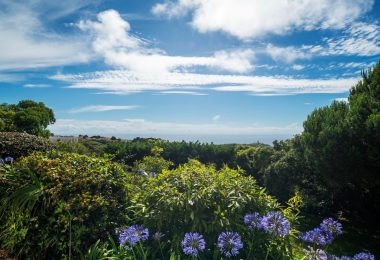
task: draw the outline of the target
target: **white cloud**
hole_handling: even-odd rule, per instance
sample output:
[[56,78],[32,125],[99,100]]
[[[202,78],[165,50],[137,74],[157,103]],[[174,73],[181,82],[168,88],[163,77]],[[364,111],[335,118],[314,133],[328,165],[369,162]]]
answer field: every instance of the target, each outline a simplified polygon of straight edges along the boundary
[[271,44],[268,44],[266,48],[267,53],[276,61],[279,61],[287,63],[292,63],[296,60],[310,59],[311,55],[298,48],[296,48],[291,46],[287,47],[278,47]]
[[290,77],[278,76],[254,76],[232,75],[199,74],[189,73],[167,73],[162,75],[148,74],[141,74],[128,71],[101,71],[93,73],[77,74],[55,75],[52,79],[63,81],[69,83],[69,88],[88,89],[95,89],[104,91],[108,93],[122,94],[146,91],[191,91],[198,90],[231,91],[247,92],[256,95],[290,95],[308,93],[342,93],[347,91],[357,82],[358,78],[343,78],[339,79],[335,78],[325,79],[298,79]]
[[47,84],[24,84],[23,87],[28,88],[48,88],[52,86],[48,84]]
[[374,56],[380,54],[380,27],[378,24],[360,23],[355,23],[345,30],[343,34],[337,37],[328,38],[324,38],[322,43],[319,45],[308,45],[302,46],[303,51],[306,51],[316,55],[327,56],[341,55],[350,56],[354,55],[357,56]]
[[250,61],[254,58],[254,53],[251,49],[228,51],[216,51],[214,55],[201,57],[171,56],[166,54],[161,50],[149,48],[144,40],[133,35],[129,32],[131,28],[129,23],[123,19],[117,11],[113,10],[108,10],[98,14],[97,21],[90,21],[86,20],[78,22],[78,26],[81,30],[90,32],[93,39],[92,47],[96,54],[104,58],[105,62],[109,65],[141,73],[159,74],[166,73],[180,69],[185,69],[198,66],[203,66],[215,69],[225,70],[240,73],[248,72],[254,68]]
[[292,69],[295,70],[302,70],[306,67],[305,66],[297,64],[296,64],[292,66]]
[[54,66],[86,62],[91,58],[87,50],[86,39],[78,36],[63,36],[55,33],[46,26],[42,21],[42,17],[46,20],[56,19],[66,15],[74,11],[83,6],[86,1],[80,3],[71,0],[60,3],[52,1],[49,2],[37,0],[31,1],[11,1],[5,0],[0,3],[0,33],[1,37],[0,46],[0,70],[8,70]]
[[[314,56],[364,56],[362,57],[374,56],[380,54],[380,27],[378,24],[360,23],[353,23],[338,36],[330,38],[323,38],[321,44],[311,45],[293,46],[281,47],[268,44],[265,51],[276,61],[286,62],[290,64],[297,60],[303,60],[312,58]],[[363,67],[364,63],[351,62],[346,64],[341,66],[346,68]]]
[[339,102],[343,102],[348,103],[348,101],[349,103],[348,98],[335,98],[334,100]]
[[200,32],[222,31],[241,39],[250,39],[268,34],[285,34],[295,30],[334,29],[340,29],[352,22],[373,8],[374,0],[341,0],[337,1],[323,0],[307,0],[299,1],[277,0],[207,0],[182,0],[172,1],[168,0],[163,3],[156,4],[152,9],[152,12],[157,15],[162,15],[168,18],[179,17],[184,16],[190,12],[192,16],[191,25]]
[[216,122],[220,120],[221,119],[221,115],[216,115],[212,117],[212,121]]
[[96,105],[92,106],[88,106],[80,108],[74,109],[72,109],[68,112],[72,113],[76,113],[91,112],[100,112],[118,110],[131,110],[136,108],[139,106],[119,106],[111,105],[113,106],[101,105]]
[[325,40],[328,47],[321,51],[321,55],[349,55],[368,56],[372,56],[380,54],[380,26],[376,24],[360,23],[354,23],[346,32],[343,37],[338,37]]
[[187,95],[202,96],[206,96],[209,94],[200,92],[192,91],[162,91],[158,93],[161,94],[177,94],[182,95],[180,94]]
[[163,122],[157,122],[141,119],[129,119],[121,121],[103,120],[85,120],[63,119],[58,119],[54,125],[49,126],[49,129],[56,134],[76,134],[76,135],[85,133],[90,135],[95,134],[106,134],[110,135],[115,134],[132,134],[140,136],[145,135],[208,135],[211,133],[214,135],[235,135],[274,134],[296,134],[303,130],[299,124],[294,124],[283,126],[265,126],[245,125],[240,126],[235,124],[231,125],[214,123],[208,124],[195,124],[185,123]]
[[23,79],[23,78],[19,76],[21,75],[12,74],[8,74],[0,73],[0,82],[8,82],[13,83],[19,81]]

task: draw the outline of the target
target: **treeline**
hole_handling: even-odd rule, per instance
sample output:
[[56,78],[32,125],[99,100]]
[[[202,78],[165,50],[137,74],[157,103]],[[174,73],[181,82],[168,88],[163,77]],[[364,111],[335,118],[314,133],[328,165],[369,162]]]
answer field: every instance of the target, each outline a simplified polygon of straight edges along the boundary
[[195,142],[173,141],[173,142],[157,138],[137,138],[127,141],[119,140],[112,138],[110,139],[98,137],[82,137],[76,142],[58,142],[57,144],[60,150],[71,152],[77,152],[90,155],[93,154],[100,156],[109,154],[114,161],[122,163],[128,166],[133,166],[136,161],[140,161],[146,156],[151,156],[153,147],[158,147],[162,148],[160,155],[166,160],[173,162],[173,167],[186,163],[190,159],[195,159],[206,164],[214,164],[218,169],[225,165],[236,168],[238,165],[238,155],[237,151],[251,147],[269,147],[268,145],[257,143],[248,145],[228,144],[219,144]]

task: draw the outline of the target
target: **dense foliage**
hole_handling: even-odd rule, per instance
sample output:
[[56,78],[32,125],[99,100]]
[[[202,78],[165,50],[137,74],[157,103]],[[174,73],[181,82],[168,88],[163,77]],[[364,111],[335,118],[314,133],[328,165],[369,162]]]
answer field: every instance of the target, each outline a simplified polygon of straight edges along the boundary
[[122,168],[106,159],[93,158],[81,155],[49,153],[49,154],[36,154],[22,159],[12,165],[6,165],[0,166],[0,198],[1,202],[0,213],[0,243],[1,247],[23,259],[45,259],[60,258],[68,255],[71,249],[73,256],[100,238],[106,239],[109,234],[113,234],[117,225],[125,224],[126,218],[126,209],[128,205],[126,183],[128,179]]
[[48,125],[55,122],[55,118],[52,109],[47,107],[41,102],[38,103],[30,100],[24,100],[16,104],[0,104],[0,132],[23,132],[35,135],[47,137],[50,136],[50,131],[46,129]]
[[254,179],[242,176],[238,171],[227,168],[217,170],[213,167],[208,167],[196,161],[191,161],[173,170],[166,170],[155,178],[149,178],[136,195],[135,220],[143,223],[150,229],[163,232],[169,236],[175,241],[173,250],[179,248],[183,235],[190,231],[199,232],[205,235],[210,243],[216,239],[216,235],[225,230],[231,230],[238,231],[243,234],[245,229],[242,224],[244,214],[250,212],[259,212],[263,214],[271,210],[278,209],[279,205],[261,189],[257,185]]
[[[373,69],[362,73],[362,80],[352,88],[347,102],[333,102],[328,106],[316,109],[305,119],[303,132],[286,141],[274,141],[272,146],[260,144],[243,145],[231,144],[219,145],[194,142],[171,142],[154,138],[127,140],[83,136],[76,142],[56,142],[57,152],[46,152],[51,146],[46,140],[25,134],[13,133],[0,133],[0,157],[8,159],[0,162],[0,247],[21,258],[64,258],[70,255],[77,257],[82,253],[82,259],[177,259],[195,257],[203,259],[218,259],[235,255],[244,259],[339,259],[330,254],[334,252],[346,259],[352,259],[341,255],[348,254],[355,259],[374,259],[368,249],[379,255],[378,240],[380,199],[380,62]],[[54,121],[49,112],[39,119],[36,103],[25,100],[17,105],[0,105],[0,130],[28,132],[46,137],[46,125]],[[348,232],[354,231],[349,244],[341,240],[349,237]],[[36,150],[45,152],[23,157]],[[308,218],[300,218],[300,209]],[[34,114],[28,122],[28,113]]]
[[0,158],[4,158],[8,156],[11,156],[16,159],[20,157],[29,155],[34,152],[39,151],[43,152],[52,149],[54,146],[50,141],[44,138],[39,137],[32,135],[24,133],[12,132],[0,132]]

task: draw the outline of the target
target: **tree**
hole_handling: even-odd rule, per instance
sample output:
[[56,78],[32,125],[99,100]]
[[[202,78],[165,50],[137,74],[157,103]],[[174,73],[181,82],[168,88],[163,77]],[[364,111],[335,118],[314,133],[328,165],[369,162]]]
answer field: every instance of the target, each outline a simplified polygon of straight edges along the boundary
[[52,109],[46,107],[44,103],[40,102],[36,102],[29,100],[24,100],[16,104],[7,104],[5,103],[0,105],[0,131],[19,132],[23,132],[39,136],[47,137],[50,136],[50,131],[45,128],[49,125],[55,122],[55,118]]
[[304,131],[301,136],[304,156],[313,169],[313,173],[327,185],[325,194],[331,208],[348,211],[362,219],[376,216],[380,211],[380,112],[380,61],[374,68],[362,72],[362,78],[350,91],[349,102],[334,102],[329,106],[318,109],[312,112],[304,123]]

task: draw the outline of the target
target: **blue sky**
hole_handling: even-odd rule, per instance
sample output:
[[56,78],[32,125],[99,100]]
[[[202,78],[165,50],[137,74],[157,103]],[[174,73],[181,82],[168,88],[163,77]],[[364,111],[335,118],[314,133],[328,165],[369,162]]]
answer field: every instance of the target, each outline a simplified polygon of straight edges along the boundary
[[371,0],[293,0],[171,0],[145,1],[135,0],[91,1],[1,0],[0,6],[0,102],[15,103],[25,98],[43,102],[55,111],[57,122],[49,128],[55,133],[63,135],[90,134],[113,135],[122,137],[149,136],[177,139],[211,141],[219,143],[234,142],[247,143],[259,141],[270,143],[274,139],[288,138],[302,131],[302,123],[313,109],[330,104],[335,99],[344,101],[350,88],[360,77],[360,70],[374,65],[380,59],[380,2]]

